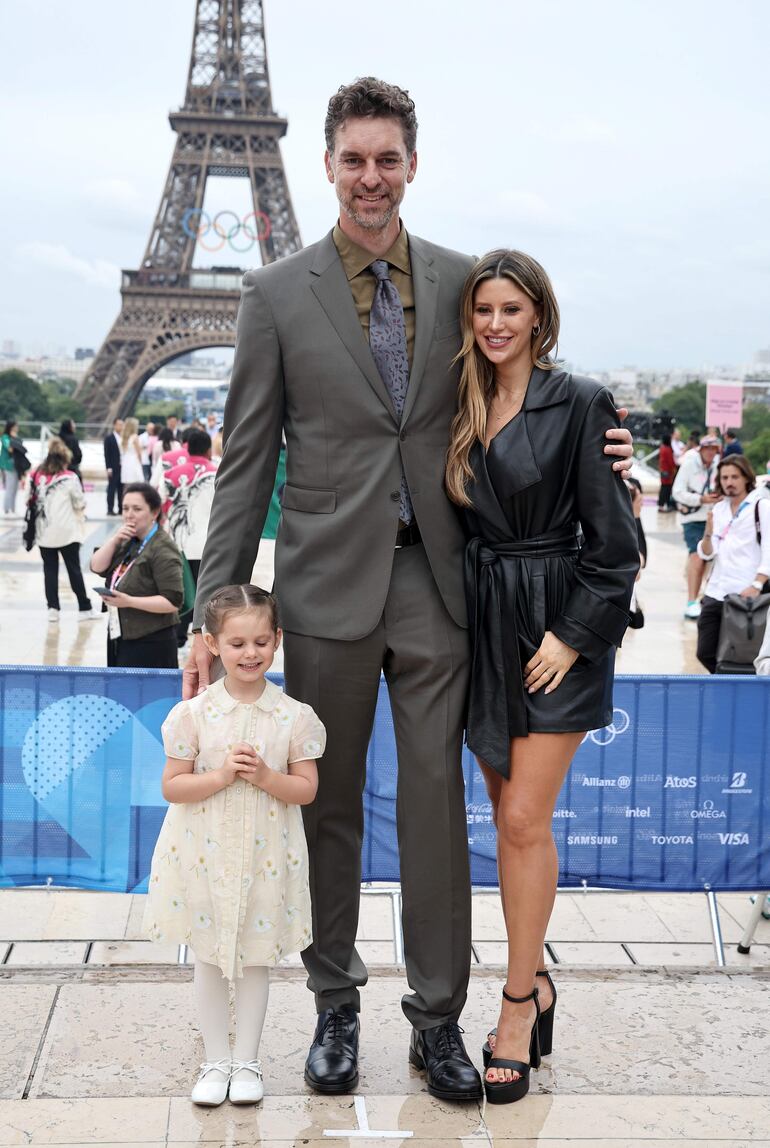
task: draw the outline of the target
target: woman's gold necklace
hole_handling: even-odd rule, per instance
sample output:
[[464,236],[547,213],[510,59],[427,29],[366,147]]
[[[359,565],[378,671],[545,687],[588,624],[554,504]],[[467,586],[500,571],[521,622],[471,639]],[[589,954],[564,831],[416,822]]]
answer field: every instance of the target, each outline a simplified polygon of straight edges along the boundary
[[494,417],[499,420],[503,420],[517,401],[523,402],[523,399],[526,392],[526,389],[517,395],[514,395],[507,406],[503,410],[503,414],[498,414],[494,409],[495,402],[493,398],[490,401],[490,410]]

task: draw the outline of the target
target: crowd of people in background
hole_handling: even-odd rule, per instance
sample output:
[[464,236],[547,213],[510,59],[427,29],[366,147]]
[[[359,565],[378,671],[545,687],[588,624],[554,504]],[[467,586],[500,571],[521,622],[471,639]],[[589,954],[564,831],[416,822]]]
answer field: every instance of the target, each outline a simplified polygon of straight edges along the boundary
[[[716,428],[692,432],[685,441],[678,426],[662,436],[659,451],[660,488],[656,505],[660,514],[677,513],[687,551],[687,598],[683,617],[698,624],[698,659],[712,674],[716,667],[716,648],[724,599],[731,593],[759,596],[770,573],[770,498],[763,503],[764,487],[757,488],[754,472],[744,456],[738,434],[728,429],[721,438]],[[164,425],[150,420],[142,429],[136,418],[117,419],[103,441],[107,517],[121,516],[123,523],[114,536],[111,552],[119,556],[127,541],[123,495],[130,486],[135,499],[145,497],[137,488],[145,486],[158,493],[158,508],[146,506],[177,552],[179,575],[187,586],[195,587],[213,502],[214,480],[222,451],[221,420],[212,412],[184,427],[176,415],[168,416]],[[6,515],[16,515],[19,490],[25,490],[38,504],[33,536],[42,558],[49,621],[54,624],[59,618],[58,571],[61,554],[82,619],[96,617],[84,583],[79,554],[85,531],[85,503],[81,470],[82,452],[73,419],[64,418],[57,436],[49,440],[47,457],[33,470],[16,421],[7,420],[0,441],[0,466]],[[160,640],[145,641],[146,636],[164,630],[162,664],[169,664],[172,630],[176,648],[186,643],[192,610],[185,610],[182,582],[168,599],[162,626],[141,624],[142,640],[132,650],[158,664]],[[646,541],[641,521],[642,489],[637,480],[627,482],[637,524],[642,570],[647,562]],[[644,615],[634,595],[631,607],[631,629],[644,626]],[[112,637],[111,664],[125,664],[126,637],[121,652]],[[131,635],[137,630],[136,615],[126,625]],[[137,608],[123,604],[120,611]]]
[[[222,451],[221,419],[213,412],[183,428],[177,415],[169,415],[164,425],[150,421],[141,429],[137,418],[116,419],[103,440],[107,516],[123,520],[115,532],[92,556],[90,569],[105,576],[105,588],[97,588],[109,617],[108,666],[178,667],[178,648],[186,643],[198,571],[207,533],[217,467]],[[0,468],[5,516],[18,516],[18,492],[24,493],[24,541],[27,549],[40,549],[49,625],[59,622],[59,557],[63,561],[78,608],[79,621],[98,619],[82,574],[80,551],[86,532],[86,504],[81,467],[83,455],[73,419],[62,419],[58,433],[47,441],[45,458],[33,469],[16,420],[7,419],[0,440]]]
[[[687,598],[683,617],[698,624],[697,658],[709,672],[741,672],[727,668],[717,659],[726,599],[733,595],[747,603],[750,616],[754,602],[767,592],[770,565],[770,487],[757,484],[755,472],[745,456],[736,431],[728,429],[721,437],[716,427],[709,427],[704,434],[694,430],[685,444],[678,429],[662,436],[659,451],[660,489],[658,499],[658,513],[677,513],[687,551]],[[757,627],[764,626],[764,614],[757,616]],[[746,663],[745,672],[751,672],[751,663]]]

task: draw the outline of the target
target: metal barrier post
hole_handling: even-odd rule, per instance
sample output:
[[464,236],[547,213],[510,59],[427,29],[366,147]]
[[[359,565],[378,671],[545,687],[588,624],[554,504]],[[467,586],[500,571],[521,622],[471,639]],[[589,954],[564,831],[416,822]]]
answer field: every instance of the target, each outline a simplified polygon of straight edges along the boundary
[[393,924],[394,950],[396,965],[404,965],[404,943],[401,917],[402,899],[400,889],[395,889],[390,893]]
[[748,954],[752,943],[757,926],[762,914],[766,898],[768,894],[765,892],[757,892],[755,901],[752,912],[743,935],[737,947],[737,951],[744,955]]
[[726,964],[717,900],[716,895],[712,889],[706,886],[706,894],[710,916],[716,961],[718,967],[724,968]]

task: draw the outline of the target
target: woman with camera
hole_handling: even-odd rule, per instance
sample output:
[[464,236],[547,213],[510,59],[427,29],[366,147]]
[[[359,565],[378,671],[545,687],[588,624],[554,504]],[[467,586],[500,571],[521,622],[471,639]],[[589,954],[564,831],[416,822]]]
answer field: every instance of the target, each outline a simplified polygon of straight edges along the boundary
[[122,524],[112,537],[91,556],[91,571],[105,576],[106,586],[100,593],[109,611],[108,646],[108,665],[124,667],[178,668],[176,630],[179,620],[178,611],[184,598],[181,554],[173,541],[160,526],[161,499],[156,489],[145,482],[126,485],[123,490]]

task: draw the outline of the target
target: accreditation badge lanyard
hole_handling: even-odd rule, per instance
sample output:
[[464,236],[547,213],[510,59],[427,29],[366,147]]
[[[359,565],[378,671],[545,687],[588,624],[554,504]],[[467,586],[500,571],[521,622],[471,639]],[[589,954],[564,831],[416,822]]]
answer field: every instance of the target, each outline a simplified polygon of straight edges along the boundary
[[[141,554],[143,550],[158,531],[158,527],[156,523],[142,542],[133,558],[128,562],[122,561],[116,568],[110,581],[110,589],[115,590]],[[119,612],[118,608],[108,603],[108,637],[112,639],[121,637],[121,630]]]
[[751,499],[745,499],[739,506],[732,516],[723,533],[717,536],[720,540],[720,543],[723,543],[727,537],[733,524],[741,513],[750,503]]

